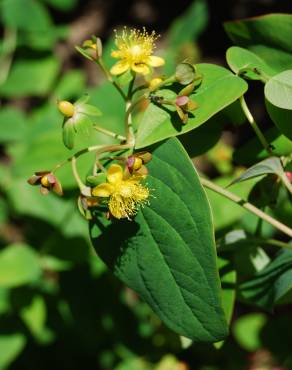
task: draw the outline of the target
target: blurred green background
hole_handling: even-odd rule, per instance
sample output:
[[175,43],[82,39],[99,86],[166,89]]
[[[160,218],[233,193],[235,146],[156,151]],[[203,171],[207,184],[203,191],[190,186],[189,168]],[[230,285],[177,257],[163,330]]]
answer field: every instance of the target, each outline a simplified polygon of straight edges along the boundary
[[[113,29],[124,25],[154,29],[162,35],[158,47],[167,59],[166,73],[173,71],[176,62],[189,58],[195,62],[204,61],[225,65],[225,50],[231,44],[224,32],[221,22],[275,11],[292,13],[292,2],[271,0],[206,1],[202,0],[173,2],[142,0],[127,1],[101,0],[0,0],[1,41],[0,46],[0,287],[0,369],[42,370],[53,369],[177,370],[292,369],[291,306],[286,305],[276,308],[273,316],[243,300],[235,306],[230,337],[220,346],[192,344],[169,331],[142,301],[131,291],[117,281],[95,254],[89,242],[87,222],[78,213],[76,201],[77,192],[69,168],[62,169],[59,175],[66,194],[62,199],[52,194],[42,198],[36,188],[29,187],[25,181],[35,170],[47,170],[70,155],[70,151],[63,147],[61,136],[62,118],[56,107],[57,99],[75,100],[84,93],[90,93],[90,102],[97,105],[103,113],[102,125],[121,132],[122,103],[112,87],[104,83],[102,76],[94,64],[78,55],[74,48],[95,33],[105,43],[105,61],[110,65],[109,53],[111,49]],[[253,136],[250,128],[239,126],[237,134],[231,129],[228,113],[216,118],[220,124],[201,128],[200,135],[210,136],[209,146],[203,148],[193,140],[191,153],[199,169],[211,175],[221,184],[228,184],[240,165],[244,165],[250,148],[243,145]],[[214,213],[216,231],[218,238],[231,230],[240,229],[248,231],[257,226],[255,218],[216,195],[208,193]],[[221,261],[228,299],[233,302],[237,274],[239,278],[258,269],[269,261],[269,257],[262,249],[238,255],[232,267],[228,261]],[[255,85],[250,100],[256,116],[269,127],[260,104],[262,100]],[[254,184],[249,182],[233,188],[238,194],[245,196]],[[289,204],[276,213],[279,219],[286,220],[292,213]],[[245,120],[234,106],[237,126]],[[271,228],[265,224],[264,232],[267,237],[272,234]],[[88,141],[99,139],[106,142],[107,138],[100,134]],[[85,157],[80,166],[83,172],[87,171]],[[186,148],[191,143],[182,138]]]

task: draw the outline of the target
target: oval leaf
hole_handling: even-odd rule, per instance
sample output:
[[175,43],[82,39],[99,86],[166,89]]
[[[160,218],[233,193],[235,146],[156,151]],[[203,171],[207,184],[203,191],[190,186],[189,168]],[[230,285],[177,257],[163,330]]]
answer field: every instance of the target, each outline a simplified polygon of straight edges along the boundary
[[245,171],[236,179],[234,181],[233,180],[229,186],[237,183],[251,179],[256,177],[261,176],[268,174],[276,174],[276,175],[281,177],[285,175],[283,169],[282,164],[279,158],[277,157],[270,157],[256,164]]
[[199,106],[196,110],[189,114],[189,118],[187,124],[183,125],[176,112],[172,112],[169,106],[165,107],[160,106],[150,103],[139,125],[137,135],[136,147],[141,148],[170,137],[180,135],[189,131],[201,125],[218,112],[238,99],[247,89],[247,85],[244,80],[236,76],[226,69],[222,67],[210,64],[197,64],[197,70],[203,77],[201,84],[190,97]]
[[265,86],[266,107],[271,118],[280,131],[289,138],[292,139],[292,127],[291,123],[292,115],[292,70],[287,70],[271,78]]
[[170,139],[153,150],[153,158],[148,167],[150,174],[147,178],[147,184],[154,194],[150,199],[150,204],[141,209],[133,221],[107,221],[104,217],[91,222],[91,237],[97,252],[118,278],[135,291],[147,302],[168,327],[178,333],[195,341],[210,342],[221,340],[228,333],[220,296],[220,284],[217,270],[212,221],[209,204],[196,172],[185,151],[176,139]]
[[233,46],[228,49],[226,55],[226,59],[229,66],[236,74],[241,75],[249,79],[256,80],[264,80],[272,76],[277,73],[265,63],[265,61],[252,52],[246,49],[237,46]]

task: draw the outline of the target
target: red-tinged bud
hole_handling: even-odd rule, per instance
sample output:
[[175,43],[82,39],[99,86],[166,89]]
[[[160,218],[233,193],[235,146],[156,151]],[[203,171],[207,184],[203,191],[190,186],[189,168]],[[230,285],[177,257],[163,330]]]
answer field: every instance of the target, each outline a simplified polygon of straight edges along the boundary
[[291,183],[292,181],[292,172],[288,171],[284,173],[286,174],[286,176]]
[[180,107],[182,107],[188,104],[189,100],[188,96],[182,95],[184,96],[177,96],[176,99],[175,103]]

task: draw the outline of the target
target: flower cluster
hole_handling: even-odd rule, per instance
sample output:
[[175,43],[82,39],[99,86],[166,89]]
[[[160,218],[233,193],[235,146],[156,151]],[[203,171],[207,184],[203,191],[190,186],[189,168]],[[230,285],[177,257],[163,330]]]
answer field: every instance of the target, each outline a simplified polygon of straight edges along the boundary
[[47,195],[51,190],[57,194],[59,195],[63,195],[63,192],[61,184],[57,178],[52,172],[48,171],[42,171],[38,172],[34,172],[36,173],[28,179],[28,183],[31,185],[39,185],[40,187],[40,191],[43,195]]
[[106,176],[106,182],[98,185],[92,189],[92,196],[100,198],[108,198],[108,207],[111,215],[118,219],[125,218],[129,219],[136,214],[138,208],[146,202],[149,196],[149,189],[140,182],[147,176],[138,173],[137,171],[129,172],[128,167],[124,170],[120,164],[112,164],[107,171]]

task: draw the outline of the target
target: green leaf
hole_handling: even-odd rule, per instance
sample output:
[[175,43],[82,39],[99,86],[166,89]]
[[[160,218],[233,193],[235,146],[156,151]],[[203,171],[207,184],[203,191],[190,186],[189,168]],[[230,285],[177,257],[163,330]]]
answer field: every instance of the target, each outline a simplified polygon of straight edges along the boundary
[[20,354],[24,348],[26,341],[24,334],[20,334],[16,334],[4,335],[0,335],[0,349],[1,347],[0,356],[0,369],[3,370],[7,368],[17,357]]
[[59,61],[53,57],[45,57],[47,58],[29,59],[18,59],[13,65],[7,81],[0,87],[0,93],[5,97],[25,97],[28,95],[44,96],[49,92],[57,76],[59,69]]
[[54,91],[54,95],[60,100],[69,100],[76,97],[81,95],[85,89],[85,75],[81,70],[75,69],[77,70],[71,70],[67,73],[62,78]]
[[246,350],[250,351],[254,351],[261,348],[261,343],[260,332],[263,327],[267,321],[266,315],[259,313],[252,313],[240,317],[235,323],[233,331],[234,335],[240,346]]
[[6,26],[14,28],[18,28],[22,30],[35,32],[43,30],[47,30],[51,25],[51,20],[49,14],[47,10],[39,1],[35,0],[3,0],[1,4],[2,16],[3,21]]
[[280,131],[292,141],[292,127],[291,123],[292,115],[292,70],[287,70],[271,78],[265,86],[266,107],[271,118]]
[[167,34],[166,40],[167,42],[167,47],[166,52],[162,54],[166,62],[163,68],[164,73],[167,75],[174,74],[177,64],[186,60],[191,63],[195,63],[198,61],[200,53],[199,47],[195,43],[199,36],[205,29],[207,25],[209,16],[208,15],[208,6],[206,0],[194,0],[184,12],[183,14],[176,18],[171,25]]
[[0,142],[5,143],[11,141],[23,140],[26,134],[26,119],[22,111],[8,107],[7,107],[1,109],[0,114]]
[[230,186],[237,183],[251,179],[256,177],[261,176],[268,174],[275,174],[280,177],[286,176],[285,175],[281,162],[278,157],[271,157],[269,158],[264,160],[254,165],[245,171],[237,178],[231,182]]
[[292,106],[292,70],[287,70],[272,77],[265,86],[265,96],[268,101],[272,104],[280,108],[290,110]]
[[23,307],[20,313],[20,315],[22,319],[29,329],[34,336],[38,337],[42,332],[44,330],[46,317],[46,306],[44,300],[41,296],[37,295],[35,296],[34,296],[31,303],[27,306]]
[[35,281],[39,278],[41,274],[41,270],[40,265],[37,254],[35,253],[33,249],[28,246],[21,244],[14,244],[7,247],[0,252],[0,287],[14,287],[30,283]]
[[61,11],[69,11],[75,8],[77,4],[77,0],[45,0],[48,4],[52,6]]
[[233,42],[237,45],[248,49],[262,59],[274,70],[278,73],[285,70],[292,68],[292,48],[290,40],[292,36],[292,15],[288,14],[271,14],[267,15],[240,20],[227,22],[224,25],[225,30]]
[[[223,307],[225,314],[227,323],[230,325],[233,313],[235,302],[236,292],[235,288],[236,280],[236,272],[229,261],[221,257],[218,257],[218,264],[221,281],[222,289],[222,297]],[[225,341],[215,343],[215,348],[221,348]]]
[[166,108],[150,103],[146,110],[138,128],[136,146],[136,148],[142,148],[146,146],[157,142],[169,137],[183,134],[201,125],[214,115],[238,99],[247,90],[247,85],[245,81],[234,75],[229,71],[222,67],[210,64],[199,64],[196,66],[199,73],[203,75],[203,79],[201,84],[190,97],[193,100],[198,104],[198,108],[194,112],[189,115],[189,119],[187,124],[183,125],[180,120],[176,112],[172,112]]
[[265,61],[252,52],[246,49],[237,46],[233,46],[228,49],[226,55],[227,62],[232,71],[237,74],[252,80],[264,80],[267,78],[269,78],[277,73],[277,71],[275,71],[266,64]]
[[207,6],[206,1],[202,0],[195,0],[190,6],[180,17],[175,20],[170,29],[168,35],[168,39],[169,45],[173,48],[178,48],[184,43],[192,41],[204,30],[207,24],[208,18],[208,10]]
[[240,284],[239,289],[240,294],[245,300],[265,309],[271,311],[275,305],[281,301],[292,289],[292,250],[282,250],[273,261],[247,281]]
[[220,287],[217,269],[212,222],[208,201],[193,166],[182,147],[176,139],[171,139],[152,149],[153,158],[148,166],[150,174],[147,178],[147,183],[154,195],[149,199],[150,204],[141,209],[133,221],[122,220],[110,222],[103,217],[91,222],[91,237],[96,251],[118,278],[135,291],[146,301],[167,326],[176,332],[195,341],[204,342],[218,341],[225,337],[227,328],[220,298]]

